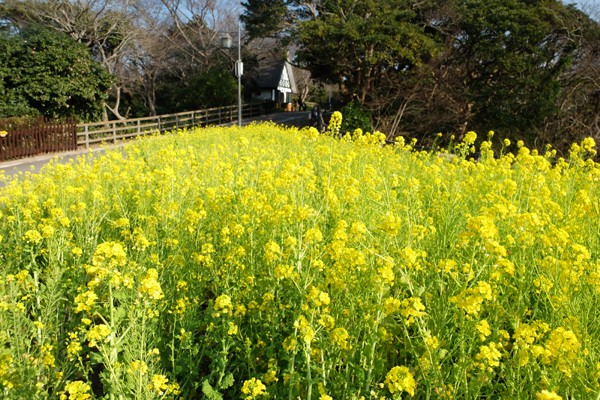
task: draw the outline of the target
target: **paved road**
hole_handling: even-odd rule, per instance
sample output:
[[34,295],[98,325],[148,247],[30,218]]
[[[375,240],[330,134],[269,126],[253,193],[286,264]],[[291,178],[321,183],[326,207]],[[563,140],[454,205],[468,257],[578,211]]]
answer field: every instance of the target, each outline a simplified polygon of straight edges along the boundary
[[[81,155],[88,153],[88,150],[83,149],[69,152],[39,155],[34,157],[19,159],[0,163],[0,170],[4,170],[6,176],[11,176],[29,171],[33,173],[39,172],[41,168],[51,160],[55,158],[61,162],[66,163],[68,160],[76,158]],[[242,124],[246,125],[252,122],[259,121],[272,121],[279,124],[294,126],[305,126],[308,122],[307,111],[302,112],[284,112],[248,119],[242,120]],[[93,152],[103,152],[106,147],[94,147],[89,150]],[[237,121],[232,123],[225,124],[229,126],[237,124]],[[4,186],[4,183],[0,181],[0,187]]]

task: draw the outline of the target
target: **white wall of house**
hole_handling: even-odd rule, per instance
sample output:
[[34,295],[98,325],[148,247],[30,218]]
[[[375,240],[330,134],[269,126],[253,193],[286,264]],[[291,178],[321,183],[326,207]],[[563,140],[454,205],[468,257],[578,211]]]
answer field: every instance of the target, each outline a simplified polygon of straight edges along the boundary
[[292,91],[291,78],[288,72],[287,62],[282,69],[282,71],[277,90],[282,93],[282,97],[278,100],[283,103],[290,103],[292,100]]

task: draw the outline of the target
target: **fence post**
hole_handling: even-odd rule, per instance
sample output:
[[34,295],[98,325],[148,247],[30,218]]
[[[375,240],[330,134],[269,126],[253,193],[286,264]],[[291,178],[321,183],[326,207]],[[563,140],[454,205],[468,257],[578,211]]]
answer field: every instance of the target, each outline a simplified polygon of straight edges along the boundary
[[60,137],[60,126],[58,121],[52,121],[50,128],[51,134],[52,135],[46,135],[47,138],[51,139],[52,144],[53,145],[49,146],[51,152],[58,151],[63,151],[64,149],[61,142]]
[[60,126],[58,121],[52,121],[51,123],[50,130],[51,134],[50,135],[46,134],[46,137],[51,140],[51,146],[49,146],[49,151],[52,152],[58,151],[62,151],[64,150],[62,146],[62,144],[60,140]]
[[52,120],[48,120],[43,126],[42,130],[40,137],[44,147],[45,147],[44,152],[46,153],[50,152],[55,151],[56,147],[55,140],[55,125]]
[[58,145],[56,141],[56,135],[57,137],[56,128],[56,122],[49,120],[45,125],[41,136],[44,144],[46,148],[45,153],[51,152],[58,151]]
[[114,122],[112,123],[113,135],[113,144],[116,144],[117,139],[116,128],[116,122]]
[[44,118],[43,123],[38,126],[37,133],[37,141],[38,145],[37,148],[33,147],[29,155],[32,156],[38,153],[48,153],[51,149],[50,145],[52,144],[51,140],[52,132],[51,127],[52,129],[51,121]]
[[51,145],[49,147],[48,145],[49,149],[50,152],[61,151],[63,150],[59,138],[59,125],[58,121],[51,121],[50,130],[50,136],[46,133],[45,137],[51,141]]
[[35,144],[29,146],[27,156],[31,156],[35,154],[36,151],[40,151],[40,149],[42,153],[45,149],[44,148],[44,144],[42,136],[43,128],[42,128],[45,124],[46,122],[44,118],[43,123],[39,124],[35,129],[34,127],[35,135],[34,133],[35,140]]
[[141,126],[139,118],[137,121],[137,136],[141,136]]
[[15,130],[13,136],[13,147],[14,151],[12,152],[11,157],[20,157],[22,156],[23,146],[23,139],[22,135],[19,136],[21,136],[18,140],[17,132],[19,131]]
[[76,120],[72,118],[69,122],[69,134],[71,138],[71,141],[70,146],[72,150],[77,150],[78,147],[77,142],[77,127]]

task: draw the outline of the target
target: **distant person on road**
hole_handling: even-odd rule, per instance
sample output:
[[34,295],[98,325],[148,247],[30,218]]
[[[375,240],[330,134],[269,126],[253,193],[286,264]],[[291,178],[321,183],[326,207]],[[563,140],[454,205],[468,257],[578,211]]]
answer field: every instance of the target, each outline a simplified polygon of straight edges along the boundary
[[309,119],[311,124],[311,126],[315,127],[321,134],[324,130],[325,126],[323,118],[321,109],[319,105],[315,106],[315,108],[314,106],[309,115]]

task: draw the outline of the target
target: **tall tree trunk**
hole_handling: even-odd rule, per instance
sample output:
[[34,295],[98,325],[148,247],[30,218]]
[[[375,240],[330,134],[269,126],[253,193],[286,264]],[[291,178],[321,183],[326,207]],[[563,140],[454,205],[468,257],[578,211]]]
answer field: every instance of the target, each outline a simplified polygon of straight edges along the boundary
[[113,107],[109,106],[106,102],[104,104],[106,109],[108,109],[116,118],[120,120],[124,120],[125,118],[120,114],[119,109],[121,97],[121,86],[117,85],[116,84],[114,88],[115,90],[115,102]]

